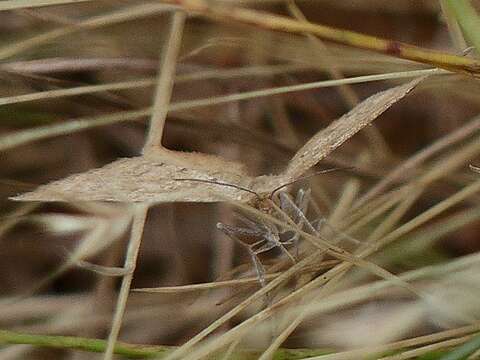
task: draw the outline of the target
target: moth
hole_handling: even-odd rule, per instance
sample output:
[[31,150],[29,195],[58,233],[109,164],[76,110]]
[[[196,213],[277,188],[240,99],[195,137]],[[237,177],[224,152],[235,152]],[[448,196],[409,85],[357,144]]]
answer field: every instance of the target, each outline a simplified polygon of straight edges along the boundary
[[[186,153],[160,148],[156,151],[137,157],[119,159],[103,167],[78,174],[39,187],[33,191],[13,197],[12,200],[25,201],[102,201],[159,203],[164,202],[216,202],[228,199],[245,202],[254,201],[256,194],[268,194],[278,187],[298,179],[320,161],[414,89],[426,77],[419,77],[409,82],[375,94],[363,101],[350,111],[321,130],[296,152],[282,173],[275,175],[250,176],[241,164],[210,155],[198,153]],[[207,182],[178,182],[173,179],[186,178],[201,179],[232,184],[238,187],[220,188]],[[252,190],[247,192],[240,188]]]
[[[229,199],[244,202],[256,202],[255,208],[268,212],[273,207],[272,196],[266,197],[257,194],[274,194],[276,189],[296,181],[315,165],[359,131],[408,94],[426,77],[416,78],[409,82],[372,95],[360,103],[353,109],[321,130],[299,149],[289,162],[284,171],[277,175],[250,176],[240,164],[211,155],[196,153],[186,153],[160,148],[138,157],[120,159],[101,167],[38,187],[33,191],[10,198],[19,201],[106,201],[156,203],[181,201],[186,202],[217,202]],[[264,270],[258,260],[258,255],[278,246],[293,261],[293,257],[285,247],[298,241],[296,234],[285,234],[271,224],[243,219],[244,226],[238,227],[221,224],[218,229],[237,239],[242,233],[259,239],[247,247],[261,282],[265,283]],[[299,193],[293,203],[280,193],[279,198],[281,211],[291,212],[295,226],[307,226],[313,234],[316,230],[310,222],[305,220],[306,207],[303,202],[309,197],[308,192]],[[199,182],[175,181],[180,178],[204,180]],[[221,189],[213,182],[233,185]]]

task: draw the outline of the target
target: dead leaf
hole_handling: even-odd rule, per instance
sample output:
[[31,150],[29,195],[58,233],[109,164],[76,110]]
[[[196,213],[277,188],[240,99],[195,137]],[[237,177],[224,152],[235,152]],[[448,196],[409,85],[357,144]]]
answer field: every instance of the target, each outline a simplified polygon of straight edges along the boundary
[[101,168],[92,170],[41,186],[34,191],[11,198],[18,201],[100,201],[141,202],[215,202],[228,200],[247,201],[255,197],[252,193],[231,187],[193,181],[179,181],[175,179],[201,179],[231,184],[251,190],[259,194],[268,193],[278,186],[299,178],[303,174],[360,130],[409,93],[425,76],[404,84],[378,93],[366,99],[352,110],[320,131],[301,148],[291,160],[285,172],[277,176],[268,175],[253,177],[247,175],[240,164],[222,159],[211,155],[163,150],[144,156],[132,158],[120,159]]

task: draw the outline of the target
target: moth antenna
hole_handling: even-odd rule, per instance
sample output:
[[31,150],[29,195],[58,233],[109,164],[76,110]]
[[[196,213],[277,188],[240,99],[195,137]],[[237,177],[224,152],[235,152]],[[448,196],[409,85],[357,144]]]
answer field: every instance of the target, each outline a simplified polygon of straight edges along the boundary
[[346,170],[353,169],[353,167],[345,168],[344,167],[340,168],[336,167],[338,168],[332,168],[319,171],[309,175],[303,176],[290,182],[284,184],[276,188],[270,193],[269,198],[271,201],[273,198],[274,194],[283,188],[293,184],[300,181],[308,179],[315,176],[335,171],[340,170]]
[[202,179],[188,178],[176,178],[175,181],[186,181],[199,182],[218,185],[223,186],[234,188],[240,190],[242,190],[255,195],[258,199],[261,199],[260,195],[254,191],[252,190],[238,185],[227,183],[211,180]]

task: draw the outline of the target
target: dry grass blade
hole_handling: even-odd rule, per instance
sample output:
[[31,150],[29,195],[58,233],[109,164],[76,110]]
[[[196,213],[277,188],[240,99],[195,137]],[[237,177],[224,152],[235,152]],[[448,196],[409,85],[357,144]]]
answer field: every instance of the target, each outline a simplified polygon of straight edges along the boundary
[[458,345],[463,344],[472,339],[473,335],[469,335],[464,337],[447,340],[415,349],[406,351],[399,354],[380,358],[379,360],[401,360],[414,358],[418,358],[422,355],[433,352],[433,351],[443,349],[447,349]]
[[192,351],[193,347],[214,331],[231,319],[243,310],[260,299],[281,284],[293,276],[300,270],[307,265],[318,259],[322,252],[320,251],[315,251],[314,253],[291,267],[264,287],[259,290],[224,315],[219,318],[176,350],[169,355],[166,360],[170,360],[182,358],[187,354]]
[[82,261],[78,261],[76,265],[81,268],[104,276],[110,277],[125,276],[128,272],[128,271],[121,267],[110,267],[94,264],[86,261],[80,260]]
[[480,330],[480,324],[477,324],[444,331],[432,334],[404,340],[378,346],[351,350],[322,356],[310,357],[303,360],[342,360],[357,359],[398,350],[409,347],[424,345],[454,337],[472,333]]
[[426,69],[424,70],[418,70],[371,75],[346,78],[335,80],[324,80],[316,82],[277,87],[227,95],[214,97],[205,99],[189,100],[171,104],[170,111],[177,111],[186,110],[198,107],[223,104],[237,101],[288,93],[293,92],[322,88],[327,87],[340,86],[345,84],[364,83],[374,81],[405,78],[420,77],[420,76],[446,73],[445,71],[436,69]]
[[22,220],[24,216],[33,211],[38,205],[33,203],[31,204],[27,204],[18,208],[6,218],[0,218],[0,241],[4,234]]
[[60,266],[43,278],[36,282],[35,286],[20,294],[14,299],[17,301],[33,294],[40,290],[87,258],[95,255],[107,248],[120,238],[121,235],[125,233],[129,226],[132,218],[132,210],[128,207],[121,207],[111,206],[110,209],[95,204],[91,206],[92,213],[88,216],[52,214],[32,215],[26,218],[30,222],[41,225],[49,230],[49,232],[61,235],[70,235],[74,233],[82,233],[82,236],[75,248],[67,252],[65,260]]
[[290,162],[286,172],[287,178],[294,179],[300,176],[355,134],[357,132],[370,123],[384,112],[391,106],[403,98],[419,84],[425,77],[420,77],[407,83],[376,94],[370,97],[362,102],[349,112],[310,139],[296,154]]
[[[305,296],[311,290],[315,289],[347,271],[353,265],[348,262],[344,262],[306,285],[302,288],[295,291],[281,300],[272,307],[258,313],[247,320],[213,342],[202,346],[187,359],[198,359],[225,345],[233,338],[243,335],[252,326],[272,316],[275,311],[296,299],[301,295]],[[331,301],[320,300],[318,305],[315,306],[317,310],[322,309],[322,311],[336,308],[341,304],[346,304],[363,299],[365,295],[375,293],[384,286],[403,285],[406,281],[410,281],[419,277],[443,274],[452,270],[449,266],[443,264],[440,266],[423,268],[406,274],[399,277],[400,281],[391,277],[386,274],[387,281],[378,282],[378,287],[372,285],[368,285],[361,287],[360,298],[351,295],[343,294],[334,294]],[[448,200],[447,204],[440,204],[430,211],[427,212],[430,219],[433,213],[437,214],[453,204],[463,199],[474,191],[478,190],[478,183],[474,183],[467,191],[460,191],[458,196],[454,196]],[[458,261],[450,263],[452,267],[470,265],[478,262],[478,254],[472,256]],[[183,347],[173,353],[171,358],[178,358],[173,355],[180,355],[189,349],[193,344],[189,342]],[[389,242],[400,235],[395,230],[381,242],[385,243],[387,238]],[[373,248],[369,248],[359,256],[363,257],[373,252]],[[417,227],[420,221],[428,216],[419,216],[419,221],[413,221]],[[308,313],[313,309],[308,304]],[[301,234],[307,239],[309,234]],[[407,226],[409,232],[413,227]],[[243,204],[238,206],[244,208]],[[276,219],[271,218],[272,222]],[[302,311],[300,308],[296,311]]]
[[58,124],[36,127],[31,129],[20,131],[0,137],[0,151],[4,151],[22,145],[35,141],[56,136],[69,134],[99,126],[101,126],[123,121],[129,121],[147,116],[152,112],[150,108],[145,109],[142,109],[92,117],[82,118]]
[[[354,77],[338,80],[331,80],[259,90],[195,100],[188,100],[169,104],[169,111],[183,111],[195,108],[222,104],[297,91],[349,84],[392,79],[406,78],[442,72],[435,69],[423,70]],[[57,124],[35,127],[31,129],[23,130],[0,137],[0,151],[4,151],[39,140],[56,136],[63,135],[120,122],[130,121],[150,115],[152,111],[151,107],[137,110],[125,111],[104,115],[74,119]],[[140,80],[132,82],[99,85],[50,91],[0,98],[0,105],[42,99],[52,99],[58,96],[66,96],[83,94],[92,92],[125,88],[132,88],[138,85],[146,85],[150,80]]]
[[211,4],[204,0],[163,0],[164,3],[172,4],[181,6],[187,11],[198,13],[220,21],[232,21],[251,25],[268,30],[299,34],[310,33],[322,39],[361,49],[369,50],[409,60],[420,62],[453,71],[478,76],[480,69],[480,63],[476,60],[422,48],[399,42],[366,35],[364,34],[312,23],[307,23],[282,16],[274,15],[266,12],[236,7]]
[[112,322],[112,326],[109,334],[107,347],[104,356],[105,360],[112,360],[115,346],[120,330],[132,281],[142,237],[145,220],[148,212],[148,205],[144,204],[135,206],[134,214],[130,240],[128,246],[127,253],[125,258],[124,269],[127,273],[123,277],[121,286],[116,305],[115,312]]
[[[296,311],[300,313],[306,310],[309,315],[317,314],[335,310],[345,306],[362,302],[373,296],[377,296],[381,291],[385,291],[394,285],[388,280],[375,281],[376,282],[344,290],[321,298],[317,296],[312,302],[304,306],[298,307],[291,311]],[[480,258],[478,254],[473,254],[442,264],[433,266],[429,266],[404,273],[398,276],[404,281],[412,282],[428,278],[442,278],[446,275],[464,269],[471,269],[473,272],[477,270]],[[471,328],[478,325],[478,321],[467,327]],[[333,355],[331,357],[336,358]],[[326,356],[328,359],[330,356]]]
[[418,166],[431,157],[450,146],[451,146],[463,140],[480,129],[480,117],[476,117],[461,127],[433,143],[410,158],[393,170],[377,184],[365,194],[355,203],[354,208],[359,208],[376,196],[386,190],[388,186],[404,177],[406,173]]
[[[316,89],[327,87],[340,86],[347,84],[363,83],[375,81],[390,80],[405,78],[410,78],[419,76],[433,74],[444,74],[449,72],[434,69],[428,69],[424,70],[419,70],[352,77],[335,80],[326,80],[308,83],[270,88],[262,90],[258,90],[200,99],[188,100],[170,104],[169,111],[179,111],[206,106],[216,105],[268,96],[300,91]],[[92,94],[98,92],[124,90],[150,86],[154,85],[156,80],[152,78],[120,82],[108,84],[92,85],[45,91],[5,97],[0,97],[0,106],[40,100],[53,99],[61,97],[77,96],[84,94]],[[255,69],[242,69],[233,71],[232,70],[224,71],[217,70],[177,76],[176,83],[214,78],[219,79],[231,77],[237,77],[253,73],[258,76],[263,75],[270,75],[276,73],[273,71],[268,74],[264,68],[263,73],[255,74]],[[124,121],[120,113],[118,117],[118,121]]]
[[[390,274],[374,264],[353,256],[347,256],[344,250],[341,255],[335,252],[331,252],[332,256],[340,257],[346,261],[299,289],[282,299],[270,307],[254,315],[225,334],[210,342],[208,342],[192,352],[191,347],[208,334],[208,332],[203,331],[170,355],[167,359],[177,359],[190,350],[190,355],[186,358],[189,360],[196,360],[208,355],[236,339],[243,336],[247,332],[249,328],[270,317],[283,307],[299,297],[300,294],[304,296],[311,290],[329,282],[349,269],[354,264],[363,267],[385,279],[384,285],[388,284],[388,286],[394,285],[403,287],[424,298],[424,295],[419,293],[407,283],[403,277],[399,277]],[[354,297],[346,296],[339,296],[340,300],[348,302]],[[267,217],[273,222],[281,225],[279,221],[265,214],[263,216]],[[297,229],[306,239],[313,237]],[[235,204],[244,210],[250,210],[243,204]],[[257,212],[257,216],[262,216],[256,209],[249,209],[253,212]],[[286,271],[290,273],[298,264]],[[324,253],[321,249],[315,253]],[[313,241],[319,241],[319,239],[310,239]],[[297,309],[297,311],[302,311],[302,309]],[[325,244],[327,247],[332,245]],[[209,329],[210,333],[213,329]],[[306,312],[304,316],[308,315]]]
[[[153,288],[145,288],[131,289],[135,292],[152,293],[175,293],[190,292],[194,291],[215,289],[219,288],[228,287],[234,287],[242,285],[258,285],[258,278],[254,278],[249,278],[234,280],[220,281],[209,283],[196,284],[180,286],[163,287]],[[272,279],[278,276],[280,274],[267,274],[264,279]]]
[[159,69],[159,76],[156,89],[152,114],[150,121],[150,126],[147,139],[143,149],[144,153],[148,152],[151,148],[157,148],[162,146],[162,137],[171,97],[175,74],[177,58],[179,54],[183,32],[183,28],[186,20],[186,14],[182,12],[176,12],[173,17],[171,26],[167,35],[167,40],[165,48],[161,54],[161,59]]
[[145,79],[121,82],[111,84],[95,85],[91,85],[46,91],[0,98],[0,106],[25,102],[71,96],[75,96],[85,94],[92,94],[98,92],[127,89],[133,89],[139,87],[153,86],[156,83],[154,77],[149,79]]
[[22,41],[18,41],[10,45],[7,45],[0,48],[0,59],[6,59],[35,48],[68,35],[87,29],[92,29],[108,25],[132,20],[138,18],[150,16],[173,9],[163,4],[142,4],[121,9],[117,11],[99,16],[94,16],[75,25],[54,29],[34,36],[28,39]]
[[[190,292],[194,291],[215,289],[227,287],[233,287],[245,285],[258,285],[258,277],[253,277],[249,278],[244,278],[232,280],[218,281],[207,283],[173,286],[146,288],[139,288],[133,289],[131,291],[147,293],[175,293]],[[299,271],[306,272],[315,272],[324,269],[329,269],[339,262],[335,260],[327,260],[318,264],[314,264],[310,267],[306,267]],[[277,273],[270,273],[265,275],[265,280],[272,280],[281,275],[283,273],[279,272]]]
[[79,3],[91,1],[93,0],[38,0],[34,2],[30,0],[4,0],[0,5],[0,11],[27,8],[50,6]]

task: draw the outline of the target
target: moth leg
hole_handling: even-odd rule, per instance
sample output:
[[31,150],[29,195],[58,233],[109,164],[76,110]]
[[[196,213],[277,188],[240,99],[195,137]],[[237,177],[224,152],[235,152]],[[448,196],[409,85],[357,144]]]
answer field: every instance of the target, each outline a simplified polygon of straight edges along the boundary
[[251,249],[255,254],[260,254],[266,252],[267,252],[276,247],[277,247],[277,245],[264,239],[261,240],[249,245],[246,246]]
[[266,273],[265,269],[263,265],[255,252],[250,249],[249,250],[250,256],[255,270],[261,287],[265,287],[266,285],[265,273]]
[[248,246],[256,255],[267,252],[277,247],[294,263],[296,263],[295,259],[285,247],[283,242],[279,240],[278,234],[272,233],[264,234],[264,239],[260,240],[255,243]]
[[297,192],[297,194],[295,202],[296,205],[300,210],[303,214],[307,214],[309,203],[310,205],[311,195],[311,190],[309,189],[305,190],[301,189]]
[[[283,198],[284,206],[290,208],[290,209],[294,214],[295,212],[296,219],[295,224],[299,225],[300,229],[305,226],[310,232],[316,235],[318,235],[318,233],[311,223],[306,217],[306,216],[302,210],[302,209],[298,207],[288,195],[280,193],[280,197]],[[303,209],[306,209],[306,205],[302,204]],[[307,198],[303,199],[304,200]]]
[[[311,189],[304,190],[300,188],[297,193],[296,199],[295,203],[299,209],[301,214],[305,215],[296,219],[297,226],[303,231],[304,223],[304,219],[306,219],[306,216],[310,202],[311,196]],[[298,242],[300,237],[300,233],[296,233],[296,238],[294,239],[295,243],[296,252],[297,258],[299,255],[299,247]]]
[[284,245],[285,245],[280,239],[278,232],[270,232],[265,235],[267,242],[267,244],[272,244],[272,247],[279,247],[283,254],[285,254],[292,262],[293,264],[297,263],[295,259],[285,247]]
[[[243,227],[239,227],[225,224],[219,222],[216,226],[217,228],[228,236],[244,236],[259,237],[263,237],[264,232],[260,229],[252,229]],[[245,243],[238,238],[234,239],[244,244]]]
[[[297,193],[295,203],[288,194],[284,192],[279,193],[280,203],[281,209],[295,222],[300,230],[302,230],[306,222],[310,223],[309,222],[306,217],[310,200],[310,189],[306,190],[300,189]],[[294,232],[293,236],[287,240],[283,241],[284,244],[293,244],[295,248],[296,252],[297,259],[299,255],[299,243],[300,236],[299,232]]]
[[235,217],[241,222],[249,228],[253,229],[257,229],[263,231],[267,231],[267,228],[260,222],[252,220],[249,218],[241,214],[237,213],[235,213]]
[[254,222],[247,218],[239,215],[239,219],[251,228],[250,236],[254,237],[261,238],[260,240],[252,244],[244,244],[257,254],[263,253],[268,251],[278,246],[277,242],[273,241],[269,234],[274,233],[278,231],[274,225],[268,226],[266,224],[258,223]]
[[[297,262],[295,257],[287,250],[283,244],[284,243],[280,243],[279,247],[284,254],[290,259],[293,264],[295,264]],[[298,257],[298,247],[296,250],[296,254]]]
[[305,216],[302,217],[299,213],[304,215],[307,213],[311,195],[310,189],[304,190],[300,189],[297,193],[294,202],[288,193],[284,192],[279,193],[280,204],[280,208],[296,223],[302,220]]
[[[314,227],[319,234],[323,225],[342,238],[352,243],[357,245],[361,243],[360,241],[345,233],[334,228],[328,221],[325,217],[321,217],[321,218],[312,222],[312,224],[316,222],[318,224]],[[296,205],[301,209],[303,214],[306,214],[306,208],[301,208],[306,205],[300,205],[301,203],[297,200],[301,200],[300,193],[302,190],[301,188],[297,194]],[[303,196],[308,198],[308,203],[310,203],[311,193],[310,189],[308,189]]]
[[[245,228],[241,228],[221,223],[217,223],[217,228],[229,237],[237,242],[247,249],[249,253],[252,262],[260,284],[263,288],[266,284],[265,275],[266,272],[265,269],[257,255],[257,252],[252,249],[252,246],[256,245],[260,245],[265,242],[265,238],[251,245],[246,244],[236,236],[240,234],[242,235],[249,234],[255,236],[259,236],[258,231]],[[268,251],[268,249],[263,251]]]
[[280,209],[291,219],[295,221],[296,214],[292,207],[291,208],[290,204],[292,201],[290,195],[286,192],[281,190],[278,194]]

